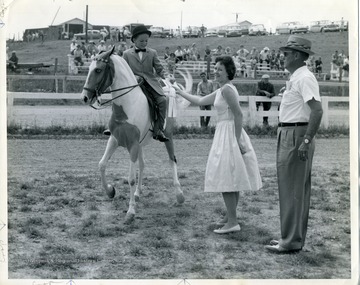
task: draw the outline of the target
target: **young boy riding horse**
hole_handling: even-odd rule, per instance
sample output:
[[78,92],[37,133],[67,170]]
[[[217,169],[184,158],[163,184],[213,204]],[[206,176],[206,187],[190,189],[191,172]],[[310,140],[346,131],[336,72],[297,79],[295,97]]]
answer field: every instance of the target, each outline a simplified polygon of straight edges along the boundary
[[[135,75],[142,78],[143,82],[141,86],[144,92],[148,94],[157,107],[158,112],[154,123],[153,138],[162,142],[170,140],[164,135],[164,125],[165,121],[167,104],[165,95],[157,77],[158,76],[164,79],[166,74],[165,70],[158,58],[156,50],[150,48],[146,48],[151,32],[143,25],[139,25],[133,31],[131,41],[136,45],[132,48],[127,50],[123,53],[123,57],[130,67]],[[155,69],[156,75],[154,72]]]

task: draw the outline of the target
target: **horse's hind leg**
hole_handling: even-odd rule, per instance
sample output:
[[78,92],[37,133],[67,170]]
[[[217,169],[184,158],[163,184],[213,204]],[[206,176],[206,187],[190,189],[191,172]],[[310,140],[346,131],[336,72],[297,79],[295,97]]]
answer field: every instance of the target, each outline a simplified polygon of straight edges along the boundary
[[185,200],[181,187],[180,183],[178,179],[177,167],[177,163],[176,158],[174,154],[174,149],[173,140],[171,136],[169,139],[169,141],[165,142],[165,146],[166,146],[170,161],[170,165],[172,166],[173,174],[173,181],[175,189],[177,201],[178,204],[182,204]]
[[109,140],[108,140],[105,152],[102,158],[99,163],[99,168],[101,175],[101,179],[102,185],[107,194],[109,198],[113,198],[115,195],[115,189],[113,185],[107,184],[107,182],[105,174],[106,167],[109,160],[114,152],[117,148],[118,147],[118,143],[116,139],[112,136],[110,136]]
[[135,193],[135,200],[137,203],[140,199],[140,196],[142,191],[142,187],[143,173],[145,165],[144,158],[143,154],[142,147],[139,147],[138,160],[139,158],[139,172],[138,181]]

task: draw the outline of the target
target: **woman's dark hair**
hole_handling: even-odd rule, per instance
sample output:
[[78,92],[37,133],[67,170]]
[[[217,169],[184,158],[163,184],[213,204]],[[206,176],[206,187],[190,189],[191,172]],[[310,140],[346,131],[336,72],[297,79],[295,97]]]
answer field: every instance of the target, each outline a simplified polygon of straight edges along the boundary
[[226,71],[228,75],[229,80],[233,80],[234,76],[235,78],[236,71],[236,67],[234,62],[232,58],[233,57],[227,56],[220,56],[215,59],[215,63],[219,62],[220,64],[224,65]]

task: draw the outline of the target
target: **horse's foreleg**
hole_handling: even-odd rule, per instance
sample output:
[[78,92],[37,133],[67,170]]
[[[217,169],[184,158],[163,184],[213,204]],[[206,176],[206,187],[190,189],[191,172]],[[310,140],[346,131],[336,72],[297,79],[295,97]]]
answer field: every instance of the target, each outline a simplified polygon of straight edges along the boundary
[[135,200],[137,203],[140,199],[140,196],[142,191],[142,187],[143,173],[145,165],[144,158],[143,154],[142,147],[139,147],[138,160],[139,158],[139,172],[138,181],[135,193]]
[[136,211],[135,190],[136,192],[136,162],[139,155],[140,146],[138,145],[133,145],[129,151],[130,153],[130,168],[128,181],[130,188],[130,197],[129,208],[126,215],[125,222],[127,224],[131,223],[134,219]]
[[170,162],[173,172],[173,182],[175,189],[177,201],[178,204],[182,204],[185,200],[178,177],[177,168],[177,163],[176,158],[174,154],[174,150],[173,141],[171,137],[170,137],[169,141],[165,142],[165,145],[169,156]]
[[115,188],[111,184],[107,184],[107,182],[105,174],[106,167],[109,160],[114,152],[118,146],[118,144],[116,140],[113,136],[110,136],[109,140],[108,140],[105,152],[99,163],[99,168],[101,176],[101,183],[109,198],[113,198],[115,195]]

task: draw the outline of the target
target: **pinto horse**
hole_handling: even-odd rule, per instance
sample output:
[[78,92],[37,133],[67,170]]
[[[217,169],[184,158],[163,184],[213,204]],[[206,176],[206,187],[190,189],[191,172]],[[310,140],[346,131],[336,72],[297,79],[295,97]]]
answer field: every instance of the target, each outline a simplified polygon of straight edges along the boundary
[[[125,223],[130,223],[134,220],[136,212],[136,203],[139,199],[141,192],[144,167],[143,147],[152,140],[153,134],[151,130],[153,124],[149,103],[136,78],[126,61],[121,57],[113,53],[115,48],[110,49],[112,50],[98,54],[89,66],[89,72],[82,93],[83,100],[91,106],[95,103],[100,101],[100,97],[109,87],[112,99],[106,102],[112,104],[112,113],[109,125],[111,135],[108,140],[105,152],[99,163],[99,168],[101,176],[101,183],[109,198],[115,197],[115,187],[107,182],[105,174],[107,163],[118,146],[124,147],[128,150],[130,157],[130,167],[128,179],[130,187],[130,198],[129,207],[125,219]],[[173,184],[175,189],[177,204],[182,204],[185,199],[178,179],[176,158],[174,154],[174,149],[172,137],[172,125],[168,117],[165,132],[169,140],[165,144],[169,157],[173,175]],[[139,159],[139,172],[137,186],[136,183],[136,163]],[[186,80],[186,91],[190,88],[190,80]]]

